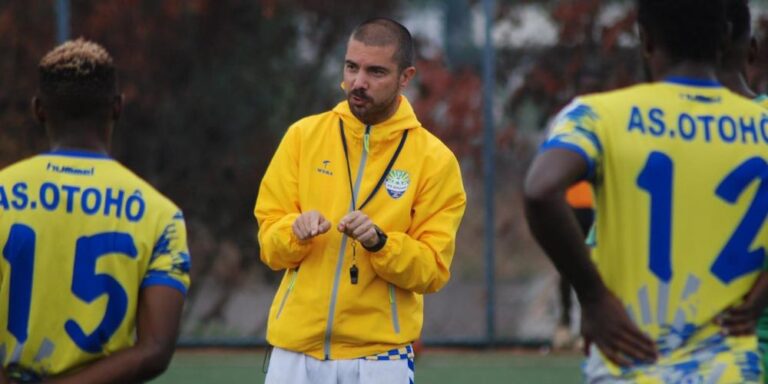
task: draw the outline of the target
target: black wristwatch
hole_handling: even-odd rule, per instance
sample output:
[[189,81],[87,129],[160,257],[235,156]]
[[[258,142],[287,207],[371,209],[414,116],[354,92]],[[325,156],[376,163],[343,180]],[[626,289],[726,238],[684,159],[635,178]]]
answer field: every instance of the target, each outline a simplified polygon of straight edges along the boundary
[[377,243],[373,246],[371,247],[367,247],[363,244],[363,248],[367,250],[369,252],[377,252],[381,250],[385,245],[387,241],[388,237],[387,236],[378,226],[374,226],[374,229],[379,239]]

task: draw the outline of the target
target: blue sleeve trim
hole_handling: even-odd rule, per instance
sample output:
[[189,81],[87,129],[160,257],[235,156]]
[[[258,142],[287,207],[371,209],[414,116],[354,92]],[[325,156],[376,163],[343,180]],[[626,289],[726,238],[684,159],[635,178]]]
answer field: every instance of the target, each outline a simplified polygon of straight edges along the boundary
[[583,178],[588,180],[592,179],[595,173],[595,163],[593,159],[589,157],[585,150],[578,146],[574,144],[560,141],[547,141],[540,147],[540,153],[550,149],[557,148],[568,150],[576,153],[581,156],[587,165],[587,171]]
[[152,273],[144,279],[140,287],[141,289],[146,288],[152,286],[165,286],[179,290],[182,294],[186,296],[187,291],[187,287],[182,283],[166,274],[156,273]]

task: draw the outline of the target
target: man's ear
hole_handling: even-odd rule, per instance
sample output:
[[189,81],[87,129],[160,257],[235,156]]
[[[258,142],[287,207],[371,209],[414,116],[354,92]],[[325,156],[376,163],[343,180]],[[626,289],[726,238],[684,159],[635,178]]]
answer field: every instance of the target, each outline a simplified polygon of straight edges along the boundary
[[120,94],[115,96],[114,97],[112,104],[112,117],[114,121],[118,120],[122,113],[124,101],[124,94]]
[[36,119],[40,124],[45,124],[46,120],[46,112],[41,99],[37,96],[34,96],[31,100],[31,106],[32,112]]
[[650,35],[643,26],[639,26],[639,37],[642,50],[643,57],[650,58],[655,48],[654,43]]
[[416,68],[413,66],[411,66],[403,70],[400,76],[400,83],[401,89],[405,89],[408,84],[414,76],[416,72]]
[[755,63],[757,59],[757,57],[759,50],[757,40],[753,37],[751,37],[750,40],[749,48],[747,54],[747,63],[751,65]]

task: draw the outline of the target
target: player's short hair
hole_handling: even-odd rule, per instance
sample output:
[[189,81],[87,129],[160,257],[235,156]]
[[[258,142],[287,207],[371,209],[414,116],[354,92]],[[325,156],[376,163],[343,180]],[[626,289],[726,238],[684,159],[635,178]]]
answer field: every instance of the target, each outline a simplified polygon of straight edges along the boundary
[[725,0],[637,0],[638,10],[638,21],[658,44],[674,59],[716,62],[718,54],[722,51],[722,43],[727,35],[728,27],[728,21],[726,17]]
[[68,41],[56,47],[45,55],[39,63],[39,92],[46,106],[51,112],[59,117],[73,119],[103,115],[111,106],[117,91],[116,73],[112,57],[103,47],[96,43],[80,38],[76,40]]
[[352,38],[367,45],[376,46],[383,46],[396,45],[397,47],[394,56],[400,71],[413,65],[414,51],[414,46],[412,37],[408,29],[398,22],[388,18],[376,17],[365,21],[356,27],[352,34]]
[[727,18],[731,25],[731,41],[740,41],[747,40],[752,36],[751,21],[751,15],[748,0],[727,0],[726,10]]

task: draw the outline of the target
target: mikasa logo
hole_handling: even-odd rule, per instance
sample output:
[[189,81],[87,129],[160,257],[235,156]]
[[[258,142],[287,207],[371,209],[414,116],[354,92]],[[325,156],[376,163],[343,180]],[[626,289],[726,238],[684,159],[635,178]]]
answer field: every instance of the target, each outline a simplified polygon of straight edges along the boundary
[[322,162],[323,166],[317,168],[317,172],[330,176],[333,176],[333,172],[327,169],[328,166],[331,162],[329,160],[325,160]]

